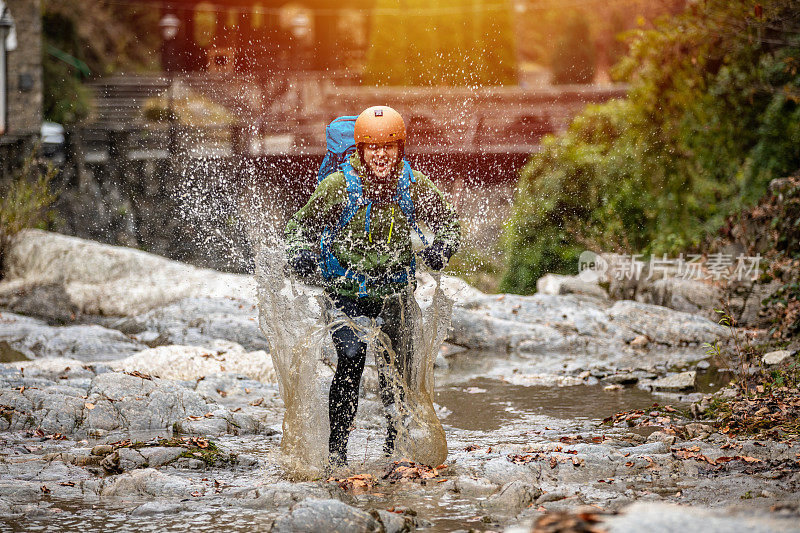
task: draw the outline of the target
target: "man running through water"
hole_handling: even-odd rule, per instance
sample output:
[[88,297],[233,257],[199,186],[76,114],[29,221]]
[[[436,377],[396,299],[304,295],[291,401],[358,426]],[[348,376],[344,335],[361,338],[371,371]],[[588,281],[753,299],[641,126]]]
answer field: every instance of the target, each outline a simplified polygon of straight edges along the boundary
[[[374,319],[391,343],[395,366],[402,373],[412,362],[412,331],[408,306],[416,284],[414,277],[415,255],[433,270],[441,270],[457,249],[460,241],[460,227],[455,210],[428,177],[415,170],[404,175],[405,124],[399,113],[387,106],[374,106],[361,113],[355,123],[355,141],[357,149],[348,160],[349,179],[342,170],[331,174],[320,182],[307,204],[290,219],[285,230],[288,262],[299,276],[306,277],[318,272],[321,265],[326,271],[326,293],[330,300],[329,322],[342,313],[355,322],[361,317]],[[359,386],[365,363],[367,347],[356,330],[348,325],[341,325],[331,332],[338,360],[329,395],[329,418],[330,422],[329,457],[332,467],[346,466],[348,439],[357,409]],[[380,397],[385,407],[388,426],[383,452],[388,457],[393,453],[400,419],[395,401],[396,397],[402,398],[402,391],[384,369],[391,359],[389,352],[382,348],[384,371],[379,372]],[[423,223],[435,234],[432,243],[415,254],[412,248],[412,232],[417,221]],[[333,234],[327,233],[341,221],[343,212],[352,204],[353,181],[362,183],[360,207],[346,224]],[[330,254],[341,267],[336,275],[330,275]],[[330,237],[329,247],[319,245],[325,233]],[[413,217],[409,215],[408,199],[413,203]]]

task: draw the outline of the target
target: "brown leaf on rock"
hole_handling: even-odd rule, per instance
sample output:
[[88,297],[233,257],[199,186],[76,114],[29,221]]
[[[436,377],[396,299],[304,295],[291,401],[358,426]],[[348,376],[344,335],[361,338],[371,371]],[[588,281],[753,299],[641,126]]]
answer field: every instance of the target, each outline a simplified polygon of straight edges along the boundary
[[427,480],[436,478],[439,474],[438,469],[419,464],[406,460],[392,462],[387,469],[382,478],[392,483],[399,481],[419,481],[423,483]]
[[594,513],[583,513],[573,514],[565,512],[552,512],[540,517],[536,520],[533,526],[532,533],[604,533],[607,531],[601,528],[596,525],[599,521]]
[[133,371],[124,371],[124,373],[134,377],[138,377],[139,378],[148,380],[152,380],[154,378],[150,375],[141,373],[141,372],[135,370]]
[[336,483],[341,488],[344,490],[353,492],[359,494],[366,492],[374,487],[378,481],[370,474],[358,474],[353,476],[345,478],[336,478],[332,477],[327,479],[328,482]]

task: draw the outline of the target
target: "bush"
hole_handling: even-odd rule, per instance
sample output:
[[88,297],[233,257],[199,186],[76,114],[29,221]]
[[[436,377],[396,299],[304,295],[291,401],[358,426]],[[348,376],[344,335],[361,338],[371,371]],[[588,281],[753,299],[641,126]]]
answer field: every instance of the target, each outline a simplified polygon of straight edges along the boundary
[[663,21],[653,30],[636,31],[630,54],[617,68],[618,74],[630,80],[631,86],[627,99],[587,107],[563,135],[545,138],[541,152],[533,156],[522,172],[505,241],[509,262],[500,290],[524,293],[534,292],[536,279],[546,272],[576,273],[578,253],[584,248],[630,253],[676,254],[697,249],[706,235],[717,230],[729,214],[755,201],[765,192],[768,181],[800,168],[800,35],[780,31],[780,20],[800,18],[800,5],[774,0],[763,4],[763,17],[757,19],[744,4],[709,0],[670,20]]
[[33,227],[46,227],[51,217],[51,213],[48,208],[55,200],[56,196],[50,191],[50,183],[58,171],[49,165],[43,169],[42,165],[35,155],[31,154],[24,161],[19,171],[13,175],[9,181],[0,185],[0,269],[2,269],[4,254],[12,238],[23,229]]

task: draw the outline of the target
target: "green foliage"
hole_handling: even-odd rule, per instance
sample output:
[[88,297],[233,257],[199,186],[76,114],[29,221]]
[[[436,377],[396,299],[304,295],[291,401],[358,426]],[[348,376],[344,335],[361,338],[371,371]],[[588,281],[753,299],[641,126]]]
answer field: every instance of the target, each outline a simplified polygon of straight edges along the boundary
[[534,292],[536,279],[546,272],[576,273],[578,252],[589,247],[602,251],[675,254],[696,248],[708,233],[716,231],[731,213],[757,200],[765,191],[767,183],[800,167],[800,34],[782,31],[781,21],[800,19],[800,4],[773,0],[763,3],[763,18],[757,20],[748,4],[709,0],[674,18],[662,21],[654,30],[638,30],[629,55],[618,66],[618,74],[632,81],[627,99],[588,107],[562,135],[545,138],[542,149],[522,171],[511,222],[505,237],[509,265],[500,289],[523,293]]
[[43,54],[42,58],[43,76],[43,111],[46,119],[65,124],[78,122],[88,117],[91,111],[91,91],[84,85],[85,77],[71,62],[70,56],[80,62],[85,63],[93,76],[110,74],[123,67],[131,71],[156,66],[156,52],[159,44],[158,22],[159,12],[147,6],[111,5],[100,2],[76,2],[69,0],[43,0],[42,5]]
[[372,23],[371,38],[364,75],[365,83],[377,85],[499,85],[516,83],[516,59],[508,6],[491,3],[485,0],[474,0],[467,4],[459,0],[438,0],[431,2],[420,0],[378,0]]
[[563,34],[559,40],[551,64],[553,75],[553,81],[558,84],[581,83],[590,83],[593,77],[595,66],[595,47],[590,35],[590,27],[585,17],[579,13],[575,13],[564,22]]
[[50,183],[58,171],[50,166],[43,169],[35,154],[31,154],[24,162],[18,172],[7,182],[0,184],[0,268],[2,264],[2,259],[4,252],[13,236],[26,228],[43,226],[47,224],[50,218],[48,208],[54,201],[56,197],[50,190]]
[[64,124],[76,123],[88,116],[91,108],[91,93],[82,83],[80,73],[72,66],[51,55],[47,48],[51,46],[61,51],[68,50],[76,54],[81,54],[74,23],[72,20],[60,14],[44,12],[42,19],[44,40],[42,63],[43,73],[43,111],[45,119]]

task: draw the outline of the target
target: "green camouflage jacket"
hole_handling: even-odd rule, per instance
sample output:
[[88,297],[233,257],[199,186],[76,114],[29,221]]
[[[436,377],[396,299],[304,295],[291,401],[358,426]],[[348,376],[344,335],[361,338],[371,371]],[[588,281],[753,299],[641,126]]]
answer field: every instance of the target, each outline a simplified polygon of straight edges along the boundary
[[[413,256],[411,235],[414,231],[399,206],[393,203],[380,204],[376,202],[371,211],[369,235],[365,230],[366,207],[360,208],[349,223],[335,236],[331,250],[342,266],[374,277],[392,273],[409,267]],[[290,218],[285,229],[286,255],[291,258],[304,249],[319,254],[321,234],[324,228],[337,226],[347,201],[346,180],[342,172],[336,172],[325,178],[317,187],[307,204]],[[410,184],[410,194],[415,207],[414,217],[417,224],[427,226],[437,240],[441,240],[455,252],[460,243],[460,227],[455,210],[429,178],[415,170],[414,174],[416,182]],[[356,298],[359,286],[354,280],[338,277],[330,281],[329,288],[337,294]],[[405,288],[406,283],[388,283],[369,287],[367,298],[377,299],[397,293]],[[365,198],[369,199],[375,196],[375,185],[365,176],[364,167],[357,153],[351,156],[350,161],[361,178]],[[402,164],[398,164],[397,172],[402,172]]]

